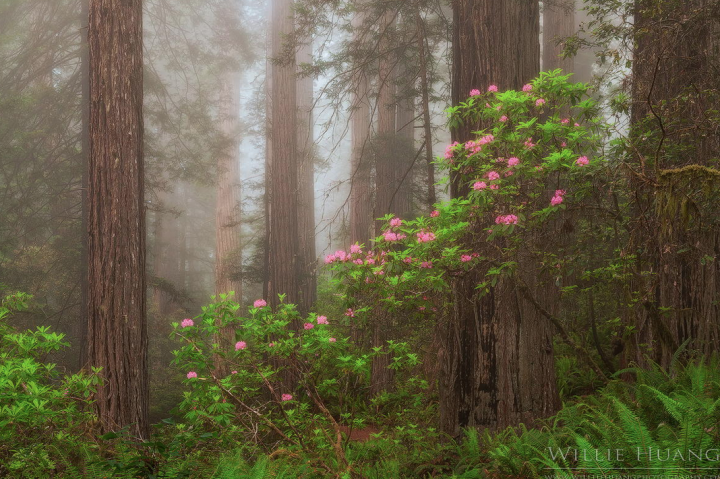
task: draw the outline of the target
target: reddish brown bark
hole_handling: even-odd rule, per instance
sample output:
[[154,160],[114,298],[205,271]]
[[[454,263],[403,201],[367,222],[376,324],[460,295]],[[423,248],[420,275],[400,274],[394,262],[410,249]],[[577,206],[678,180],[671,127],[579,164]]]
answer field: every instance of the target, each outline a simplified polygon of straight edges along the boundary
[[286,302],[297,304],[300,300],[300,290],[298,268],[298,204],[297,200],[298,178],[297,141],[296,66],[295,58],[283,58],[286,39],[292,36],[294,29],[294,23],[291,0],[274,0],[272,15],[272,43],[271,56],[278,61],[274,61],[271,68],[271,100],[272,104],[271,119],[271,154],[269,176],[269,223],[270,221],[268,300],[271,305],[278,305],[278,294],[286,294]]
[[88,358],[91,366],[102,368],[103,383],[98,389],[94,402],[104,429],[113,431],[128,425],[133,436],[148,438],[148,398],[145,257],[145,224],[143,151],[142,82],[143,78],[142,7],[140,0],[90,0],[88,33],[90,78],[90,149],[88,187],[89,206],[88,229]]

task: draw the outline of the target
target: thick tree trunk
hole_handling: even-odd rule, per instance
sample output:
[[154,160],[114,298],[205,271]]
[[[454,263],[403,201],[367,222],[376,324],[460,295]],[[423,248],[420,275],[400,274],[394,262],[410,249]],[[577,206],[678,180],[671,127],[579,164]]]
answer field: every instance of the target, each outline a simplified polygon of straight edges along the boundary
[[408,93],[414,88],[414,82],[415,78],[410,76],[412,72],[403,64],[398,64],[398,78],[404,80],[402,84],[398,84],[396,88],[396,95],[398,99],[396,125],[396,143],[399,153],[396,158],[394,199],[395,213],[398,217],[409,218],[413,210],[413,193],[415,153],[415,107],[414,96]]
[[[539,266],[524,250],[518,256],[517,277],[503,279],[498,285],[481,296],[475,288],[483,277],[484,271],[470,271],[467,276],[455,280],[452,286],[453,312],[445,328],[445,352],[440,392],[441,428],[448,434],[458,437],[463,427],[471,427],[496,429],[548,416],[555,412],[559,404],[555,380],[552,338],[548,321],[526,300],[519,296],[516,281],[526,282],[532,294],[552,302],[552,288],[537,283],[533,275]],[[491,0],[477,1],[461,0],[455,3],[453,87],[452,95],[454,104],[464,100],[472,88],[484,90],[493,83],[501,89],[518,88],[538,74],[539,66],[539,15],[537,2],[530,0]],[[472,138],[471,132],[480,125],[466,125],[452,132],[454,140],[463,142]],[[454,197],[462,196],[467,189],[456,176],[452,180],[451,191]],[[482,250],[482,241],[473,246]]]
[[379,48],[380,57],[379,62],[378,94],[377,105],[378,119],[375,157],[376,185],[375,206],[373,214],[375,219],[375,234],[379,236],[384,223],[376,219],[390,213],[395,213],[396,208],[395,199],[397,186],[395,168],[395,163],[392,152],[395,139],[396,125],[395,79],[396,71],[395,64],[396,58],[393,53],[392,34],[396,12],[388,10],[381,17]]
[[81,0],[81,32],[80,36],[81,48],[80,68],[81,72],[81,139],[81,166],[82,170],[81,183],[81,252],[80,287],[81,293],[80,316],[81,334],[79,367],[83,369],[88,363],[87,335],[88,327],[88,272],[87,268],[88,260],[88,213],[89,209],[88,200],[88,171],[90,151],[90,136],[89,132],[90,112],[90,79],[88,33],[89,7],[89,0]]
[[[316,279],[317,259],[315,243],[315,198],[314,167],[315,153],[314,149],[313,106],[313,76],[297,76],[298,136],[298,200],[299,214],[298,218],[299,238],[298,252],[300,292],[300,311],[305,314],[311,309],[316,300],[317,288]],[[305,39],[297,54],[297,64],[312,64],[312,39]]]
[[[717,2],[691,0],[678,7],[660,6],[646,1],[636,0],[635,7],[636,48],[633,65],[631,135],[636,146],[633,168],[639,174],[628,177],[633,192],[631,208],[631,249],[636,256],[630,293],[639,297],[636,307],[630,310],[626,320],[636,331],[626,348],[625,361],[648,366],[647,358],[667,368],[677,348],[688,340],[687,350],[708,354],[720,347],[720,220],[716,214],[720,206],[712,197],[701,192],[701,186],[706,180],[701,169],[715,166],[714,159],[720,155],[720,138],[714,130],[718,125],[707,117],[720,88],[716,73],[719,65],[717,53],[720,22],[716,16]],[[699,168],[690,184],[676,171],[684,167]]]
[[420,76],[422,99],[422,104],[424,131],[425,157],[427,168],[427,204],[428,210],[432,210],[436,201],[434,160],[432,146],[432,129],[430,113],[429,88],[426,52],[426,44],[427,36],[425,28],[425,24],[418,8],[416,16],[418,35],[420,66]]
[[222,108],[221,129],[227,143],[217,160],[216,238],[215,289],[215,294],[234,292],[236,301],[242,302],[242,285],[239,275],[241,269],[239,196],[237,124],[238,118],[237,76],[229,73],[222,81]]
[[[352,110],[350,119],[351,131],[351,175],[350,208],[350,243],[366,244],[372,235],[372,199],[371,176],[372,166],[370,160],[370,128],[372,121],[370,105],[368,78],[362,68],[357,73],[352,105]],[[353,25],[356,43],[363,40],[359,32],[365,21],[365,14],[359,13],[353,20]]]
[[298,176],[297,143],[296,65],[295,58],[281,58],[288,37],[292,37],[294,30],[294,23],[291,0],[273,0],[272,27],[272,57],[280,61],[273,62],[271,70],[272,83],[271,90],[272,111],[271,116],[271,151],[269,188],[270,192],[270,224],[268,302],[275,307],[278,303],[278,294],[286,294],[286,302],[295,303],[300,302],[300,293],[298,259]]
[[148,438],[148,393],[145,258],[145,226],[142,105],[143,93],[142,5],[140,0],[91,0],[89,9],[90,129],[88,248],[88,356],[91,366],[102,368],[103,384],[98,388],[95,404],[104,429],[113,431],[128,425],[133,436]]

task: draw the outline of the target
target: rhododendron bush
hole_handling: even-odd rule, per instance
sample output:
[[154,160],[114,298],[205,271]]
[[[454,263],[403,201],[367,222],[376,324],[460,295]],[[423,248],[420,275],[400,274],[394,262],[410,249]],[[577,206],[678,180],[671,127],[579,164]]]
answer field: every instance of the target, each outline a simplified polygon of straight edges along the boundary
[[[568,82],[568,76],[558,71],[542,74],[519,91],[500,91],[492,84],[483,94],[479,88],[470,92],[467,101],[449,110],[451,126],[463,122],[479,125],[476,138],[463,143],[454,142],[446,148],[444,156],[437,161],[440,167],[448,169],[464,194],[438,205],[427,215],[409,221],[388,215],[386,229],[368,248],[352,245],[349,253],[339,251],[325,259],[345,286],[346,307],[355,309],[366,307],[377,315],[379,309],[412,311],[430,314],[447,304],[450,280],[469,271],[480,272],[485,279],[477,287],[483,290],[496,284],[502,276],[512,274],[518,264],[517,252],[536,254],[544,267],[557,269],[565,259],[558,257],[558,245],[567,243],[555,232],[559,219],[569,219],[568,211],[581,211],[592,190],[591,176],[606,166],[600,155],[607,128],[598,120],[596,102],[588,96],[589,85]],[[583,248],[577,244],[564,248],[564,255],[571,256],[573,247]]]

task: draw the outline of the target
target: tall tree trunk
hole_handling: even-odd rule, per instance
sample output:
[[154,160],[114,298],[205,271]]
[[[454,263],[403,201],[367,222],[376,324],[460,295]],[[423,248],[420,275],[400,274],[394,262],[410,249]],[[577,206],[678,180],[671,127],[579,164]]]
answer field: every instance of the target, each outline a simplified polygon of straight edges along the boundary
[[227,143],[217,160],[216,240],[215,287],[215,294],[234,292],[237,301],[242,302],[242,284],[239,277],[240,265],[240,232],[238,158],[238,146],[237,133],[238,115],[237,76],[233,74],[227,74],[222,81],[222,108],[221,129]]
[[557,0],[547,1],[543,1],[543,47],[542,70],[546,71],[558,69],[562,69],[565,73],[574,73],[574,57],[570,56],[565,58],[561,57],[564,47],[564,39],[574,34],[576,26],[575,19],[575,0]]
[[418,7],[416,15],[419,48],[420,68],[420,76],[422,100],[423,122],[425,152],[427,168],[427,202],[428,210],[431,210],[436,202],[434,160],[432,146],[432,135],[430,111],[429,90],[428,71],[427,67],[426,46],[427,36],[425,27],[425,23]]
[[102,368],[103,383],[98,389],[95,404],[104,430],[114,430],[128,426],[134,436],[148,438],[148,392],[145,257],[145,225],[142,104],[143,92],[142,2],[138,0],[90,0],[88,33],[90,76],[90,149],[88,185],[89,210],[88,227],[88,356],[91,366]]
[[[717,170],[714,158],[720,157],[720,139],[717,134],[717,123],[708,114],[718,97],[720,86],[717,75],[720,22],[716,16],[717,2],[689,0],[678,7],[636,0],[634,17],[636,30],[632,93],[631,134],[635,153],[629,183],[632,190],[630,247],[635,256],[630,295],[640,298],[626,319],[636,332],[626,348],[626,361],[646,365],[649,359],[665,367],[670,366],[675,350],[688,340],[688,350],[708,354],[720,347],[720,225],[718,200],[700,190],[710,185],[711,168]],[[691,182],[683,178],[683,169],[694,168]]]
[[[555,379],[551,326],[528,301],[519,295],[519,283],[527,283],[531,292],[537,297],[553,297],[544,290],[548,287],[523,272],[535,272],[539,266],[526,251],[520,251],[517,277],[504,279],[483,295],[476,288],[484,276],[484,271],[470,270],[466,276],[455,279],[452,284],[453,312],[446,326],[440,402],[441,428],[448,434],[459,436],[462,428],[469,427],[497,429],[553,414],[559,405]],[[501,89],[518,88],[538,74],[539,68],[539,18],[538,3],[532,0],[460,0],[455,3],[453,43],[453,105],[463,101],[473,88],[485,89],[492,83]],[[471,132],[481,126],[468,124],[451,132],[454,139],[463,142],[472,138]],[[453,176],[451,190],[454,197],[461,196],[469,189]]]
[[377,110],[378,114],[376,150],[375,154],[376,188],[374,215],[375,221],[375,235],[380,234],[384,223],[376,219],[390,213],[395,213],[396,184],[395,163],[392,152],[395,140],[396,124],[395,80],[396,70],[395,65],[397,58],[393,53],[392,32],[395,22],[396,11],[388,10],[381,17],[379,48],[379,69]]
[[[350,120],[351,130],[351,181],[350,204],[350,242],[364,244],[372,237],[372,200],[371,175],[372,166],[369,159],[370,155],[370,129],[372,120],[370,107],[369,90],[369,82],[364,70],[359,68],[356,78],[356,86],[354,90]],[[361,30],[364,26],[366,15],[359,12],[353,20],[354,42],[362,42]]]
[[[317,260],[315,244],[315,200],[314,167],[315,159],[313,118],[313,77],[300,75],[297,80],[298,130],[297,136],[298,144],[298,201],[299,213],[298,217],[299,239],[298,252],[300,291],[300,311],[305,314],[311,309],[316,300],[316,276]],[[312,42],[311,38],[305,38],[296,55],[298,64],[312,64]]]
[[278,61],[273,62],[271,70],[272,83],[271,88],[272,114],[271,137],[272,145],[270,167],[270,242],[268,298],[269,303],[275,307],[278,303],[278,294],[285,294],[287,302],[296,303],[300,302],[300,290],[298,270],[298,176],[297,143],[296,66],[295,58],[282,58],[286,40],[292,37],[294,30],[294,22],[292,10],[292,0],[273,0],[272,28],[272,58]]
[[404,80],[402,84],[398,83],[396,87],[396,95],[398,99],[396,125],[396,143],[399,154],[396,156],[394,201],[396,214],[401,217],[409,217],[413,209],[413,189],[414,177],[413,173],[416,153],[415,148],[415,117],[414,86],[415,77],[411,76],[406,64],[402,63],[398,65],[398,78]]

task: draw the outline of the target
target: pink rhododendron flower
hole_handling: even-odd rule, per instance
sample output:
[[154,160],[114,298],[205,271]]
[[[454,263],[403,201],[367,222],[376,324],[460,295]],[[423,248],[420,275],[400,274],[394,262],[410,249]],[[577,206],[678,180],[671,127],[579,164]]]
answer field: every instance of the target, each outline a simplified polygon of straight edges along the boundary
[[446,145],[445,154],[445,159],[450,159],[454,156],[454,152],[453,148],[459,144],[456,140],[455,142],[447,146]]
[[362,251],[361,247],[357,244],[353,244],[352,246],[351,244],[350,250],[351,254],[361,254],[362,252]]
[[345,261],[350,259],[348,254],[343,250],[337,250],[334,255],[337,260],[341,261]]
[[402,233],[398,233],[397,235],[397,239],[400,240],[402,240],[406,238],[408,236]]
[[317,319],[317,323],[320,324],[329,324],[328,320],[326,316],[318,316]]
[[564,118],[561,120],[561,124],[568,124],[570,120],[568,118]]
[[491,190],[495,190],[499,189],[499,185],[497,184],[493,184],[489,186]]
[[332,337],[330,339],[329,337],[329,342],[333,343],[336,342],[336,338]]
[[191,371],[187,373],[187,377],[188,379],[197,378],[198,376],[196,372],[195,371]]
[[276,343],[272,342],[267,346],[272,347],[276,346],[275,345],[275,344]]
[[346,312],[345,311],[345,316],[351,317],[355,317],[355,314],[353,310],[354,309],[348,308]]
[[486,174],[487,178],[492,181],[493,180],[498,180],[500,177],[499,173],[495,171],[491,171]]
[[440,214],[440,212],[436,210],[435,210],[430,213],[430,217],[438,217]]
[[292,400],[293,396],[290,394],[282,394],[281,399],[283,401],[288,401]]
[[398,241],[397,234],[389,230],[384,233],[384,240],[387,241]]
[[585,166],[589,164],[589,161],[587,157],[585,156],[580,156],[575,162],[576,165],[581,166]]
[[404,259],[403,257],[403,262],[406,262],[404,263],[409,264],[414,260],[410,257],[405,257]]
[[484,145],[494,141],[494,136],[491,134],[483,137],[478,140],[478,145]]
[[501,215],[497,217],[496,218],[495,223],[498,224],[504,224],[508,225],[513,224],[517,224],[518,222],[518,217],[515,215],[511,214],[509,215]]
[[375,263],[375,262],[374,258],[367,258],[366,260],[366,264],[370,265],[374,265]]
[[181,327],[183,328],[190,327],[194,326],[194,323],[192,319],[186,318],[181,323]]
[[512,171],[507,171],[504,173],[504,177],[508,177],[513,175],[515,173]]
[[522,87],[522,91],[524,92],[528,92],[532,91],[533,87],[531,84],[526,84]]
[[253,304],[255,308],[261,308],[267,306],[267,302],[263,299],[256,299]]
[[506,122],[508,119],[509,118],[505,115],[502,115],[499,120],[501,122]]
[[432,262],[430,261],[423,261],[420,266],[421,268],[425,268],[429,269],[432,268]]
[[529,138],[525,141],[524,146],[528,149],[530,149],[536,146],[536,144],[532,142],[532,138]]
[[314,328],[314,325],[311,323],[304,323],[304,329],[309,330]]
[[477,89],[472,89],[469,93],[470,96],[477,96],[481,95],[481,92]]
[[324,259],[325,264],[332,264],[335,260],[335,256],[332,254],[325,256],[325,261]]
[[462,262],[468,262],[472,260],[472,256],[466,254],[462,254],[460,259],[461,259]]
[[515,157],[512,157],[508,159],[507,163],[509,167],[517,166],[520,162],[520,160],[519,159]]
[[561,196],[556,195],[552,197],[550,202],[552,206],[556,206],[562,203],[563,201],[563,197]]
[[490,85],[487,90],[489,92],[496,92],[498,91],[498,87],[495,85]]
[[536,100],[535,104],[538,108],[539,107],[543,106],[546,102],[544,99],[540,98]]
[[238,350],[242,350],[246,349],[247,345],[246,342],[242,341],[240,341],[236,343],[235,347],[236,351]]
[[390,226],[393,227],[400,227],[402,224],[402,220],[399,218],[396,217],[390,220]]
[[239,372],[237,370],[233,370],[232,372],[231,370],[231,374],[236,374]]
[[420,311],[425,311],[426,307],[424,306],[419,306],[418,309]]
[[487,184],[486,183],[482,181],[478,181],[473,184],[473,189],[476,191],[482,190],[486,188],[487,186]]
[[556,196],[564,196],[566,194],[566,190],[556,190],[555,193]]
[[574,126],[576,127],[580,127],[580,124],[576,122],[575,124],[574,122]]
[[563,148],[567,146],[567,144],[564,140],[562,143],[561,141],[561,147],[563,147]]
[[358,259],[353,260],[353,263],[357,265],[361,265],[363,264],[363,260],[360,258],[356,258]]
[[432,241],[436,239],[434,234],[435,233],[422,231],[417,233],[418,241],[418,242],[422,243]]

